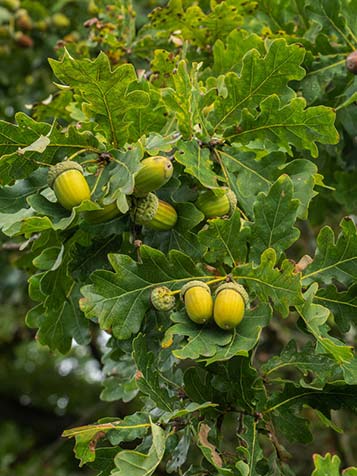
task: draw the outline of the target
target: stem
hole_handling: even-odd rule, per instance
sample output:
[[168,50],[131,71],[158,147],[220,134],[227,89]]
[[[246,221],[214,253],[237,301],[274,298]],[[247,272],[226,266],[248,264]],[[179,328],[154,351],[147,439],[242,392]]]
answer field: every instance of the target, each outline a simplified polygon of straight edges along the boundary
[[99,172],[94,185],[91,191],[91,195],[93,195],[95,192],[97,188],[101,178],[102,174],[104,170],[104,168],[102,168]]
[[70,161],[72,160],[79,155],[85,152],[91,151],[90,149],[84,148],[86,149],[82,149],[77,151],[70,156],[65,158],[64,161]]
[[[208,285],[215,284],[217,282],[223,281],[223,280],[227,279],[227,276],[223,276],[216,278],[205,283]],[[167,294],[170,295],[175,295],[180,293],[182,291],[180,290],[176,290],[171,292]],[[207,276],[208,279],[211,276]]]

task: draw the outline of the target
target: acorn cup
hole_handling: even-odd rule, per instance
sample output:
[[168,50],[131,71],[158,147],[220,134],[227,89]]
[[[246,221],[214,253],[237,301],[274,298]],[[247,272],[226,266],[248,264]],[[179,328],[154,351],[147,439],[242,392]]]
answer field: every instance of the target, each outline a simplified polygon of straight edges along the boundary
[[180,295],[185,305],[185,309],[188,316],[192,321],[198,324],[204,324],[212,318],[213,304],[213,300],[211,295],[211,291],[208,285],[201,281],[194,280],[187,283],[182,287]]
[[215,293],[213,316],[216,323],[219,327],[225,330],[230,330],[238,326],[242,320],[244,315],[245,309],[249,302],[248,294],[242,286],[234,282],[231,282],[222,284],[218,287]]
[[117,206],[115,201],[107,205],[102,205],[102,210],[94,210],[83,212],[83,216],[86,222],[92,224],[98,224],[102,223],[107,222],[121,215],[121,213]]
[[168,203],[158,199],[156,195],[150,192],[146,197],[138,199],[136,208],[132,209],[132,217],[136,223],[158,231],[166,231],[172,229],[175,225],[177,221],[177,211]]
[[153,289],[151,293],[151,302],[154,308],[159,311],[171,311],[174,307],[176,302],[175,297],[171,294],[171,290],[164,286],[160,286]]
[[216,196],[212,191],[208,191],[201,193],[195,203],[198,209],[204,214],[206,218],[213,218],[220,217],[226,215],[232,215],[236,207],[237,203],[237,198],[232,190],[228,190],[224,195]]
[[76,162],[69,161],[65,161],[56,164],[49,169],[48,174],[48,185],[53,189],[59,203],[66,209],[70,210],[74,207],[80,205],[85,200],[89,200],[91,195],[90,189],[86,180],[83,174],[83,169],[81,165]]
[[140,197],[144,196],[148,193],[157,190],[169,181],[173,173],[173,166],[171,161],[167,157],[161,156],[155,156],[144,159],[141,163],[141,167],[135,176],[135,182],[134,195]]

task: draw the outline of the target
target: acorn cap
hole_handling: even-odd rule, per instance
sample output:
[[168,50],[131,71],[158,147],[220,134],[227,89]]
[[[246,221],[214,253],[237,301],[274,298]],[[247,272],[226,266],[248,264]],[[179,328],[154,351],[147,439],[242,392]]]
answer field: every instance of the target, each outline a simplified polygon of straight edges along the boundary
[[132,218],[134,218],[136,223],[140,225],[148,225],[152,220],[156,214],[159,206],[159,199],[154,193],[150,193],[145,197],[137,200],[137,204],[135,209],[134,209],[132,214]]
[[201,287],[205,289],[211,294],[211,291],[208,285],[205,283],[201,281],[197,280],[187,282],[181,289],[180,294],[181,299],[184,300],[184,296],[187,291],[191,288],[196,287]]
[[248,306],[249,302],[249,296],[243,286],[237,283],[233,282],[230,282],[222,284],[216,289],[215,294],[215,296],[217,296],[219,292],[220,292],[225,289],[231,289],[239,293],[242,297],[244,301],[246,306]]
[[52,188],[56,178],[64,172],[68,170],[77,170],[83,174],[83,168],[79,163],[72,161],[64,161],[56,164],[50,167],[48,171],[48,177],[47,179],[49,187],[51,187]]
[[228,190],[226,195],[229,201],[230,206],[229,215],[232,215],[237,205],[237,198],[235,194],[232,190]]

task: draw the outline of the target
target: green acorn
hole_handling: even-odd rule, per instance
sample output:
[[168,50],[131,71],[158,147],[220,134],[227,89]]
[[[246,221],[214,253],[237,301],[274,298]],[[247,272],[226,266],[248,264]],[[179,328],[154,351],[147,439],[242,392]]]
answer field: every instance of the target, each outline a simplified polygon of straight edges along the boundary
[[215,298],[213,314],[216,324],[221,328],[225,330],[229,330],[237,327],[244,317],[245,308],[249,302],[248,294],[242,286],[234,282],[231,282],[222,284],[218,287],[215,293]]
[[212,191],[208,191],[201,193],[196,201],[196,205],[199,210],[204,214],[206,218],[211,218],[220,217],[226,215],[231,215],[235,209],[237,204],[237,200],[235,195],[232,190],[227,190],[226,194],[217,196]]
[[205,282],[194,280],[187,283],[182,287],[180,295],[185,305],[185,309],[188,316],[192,321],[198,324],[203,324],[210,320],[212,316],[213,306],[213,301],[210,288]]
[[52,23],[56,28],[61,29],[68,28],[70,25],[70,20],[67,16],[62,13],[59,12],[52,15],[51,20]]
[[161,156],[155,156],[144,159],[141,163],[141,167],[135,176],[135,183],[134,194],[137,196],[144,196],[148,193],[158,189],[169,181],[173,173],[173,166],[171,161],[167,157]]
[[175,297],[171,293],[170,289],[164,286],[160,286],[153,289],[151,293],[151,301],[154,308],[160,311],[169,311],[173,309],[175,305]]
[[174,227],[177,221],[177,211],[168,203],[158,199],[156,195],[150,192],[146,197],[138,199],[136,208],[132,211],[132,216],[136,223],[158,231],[167,231]]
[[10,10],[14,11],[20,8],[21,4],[21,1],[19,0],[1,0],[0,3],[0,5]]
[[102,210],[97,210],[87,211],[83,213],[85,221],[91,224],[97,224],[110,221],[121,214],[115,202],[106,205],[102,205]]
[[56,164],[49,169],[48,174],[48,184],[54,191],[58,201],[63,207],[70,210],[74,207],[80,205],[85,200],[89,200],[91,193],[87,182],[83,174],[83,169],[81,165],[76,162],[69,161],[65,161]]

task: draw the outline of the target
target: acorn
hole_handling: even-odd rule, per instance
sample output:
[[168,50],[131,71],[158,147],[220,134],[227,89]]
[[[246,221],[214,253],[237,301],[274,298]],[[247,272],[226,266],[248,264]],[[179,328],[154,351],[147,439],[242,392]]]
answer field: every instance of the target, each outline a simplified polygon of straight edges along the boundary
[[173,166],[171,161],[167,157],[161,156],[155,156],[144,159],[141,163],[141,167],[135,176],[135,183],[134,194],[137,196],[144,196],[148,193],[158,189],[169,181],[173,173]]
[[348,55],[346,59],[346,66],[347,70],[355,75],[357,74],[357,51],[354,51]]
[[84,216],[85,221],[91,224],[98,224],[109,221],[122,214],[120,213],[115,201],[107,205],[102,205],[102,210],[97,210],[87,211],[83,213],[83,218]]
[[136,223],[158,231],[167,231],[174,227],[177,221],[177,211],[168,203],[159,199],[155,194],[149,193],[146,197],[138,199],[136,208],[132,211],[132,217]]
[[54,14],[53,14],[51,18],[51,22],[56,28],[61,29],[63,28],[64,29],[69,27],[70,25],[70,19],[65,15],[62,13],[58,12]]
[[81,165],[76,162],[69,161],[65,161],[56,164],[49,169],[48,174],[48,184],[54,191],[58,201],[63,207],[70,210],[74,207],[80,205],[82,201],[90,199],[91,192],[87,182],[83,174],[83,169]]
[[22,8],[16,12],[16,25],[20,30],[25,31],[31,30],[33,27],[33,23],[31,18],[27,10]]
[[34,44],[33,39],[28,35],[22,33],[22,32],[19,31],[14,34],[14,39],[17,45],[22,48],[32,48]]
[[199,210],[204,214],[206,218],[211,218],[220,217],[226,215],[231,215],[235,209],[237,204],[237,200],[235,195],[232,190],[228,190],[224,195],[215,195],[212,191],[208,191],[201,193],[196,201],[196,205]]
[[21,1],[19,0],[1,0],[0,3],[0,5],[10,10],[14,11],[19,9],[21,5]]
[[210,320],[212,316],[213,306],[213,301],[210,288],[205,282],[194,280],[187,283],[182,287],[180,295],[185,305],[185,309],[188,316],[192,321],[198,324],[203,324]]
[[163,311],[169,311],[173,309],[175,305],[175,297],[171,294],[171,290],[164,286],[160,286],[153,289],[151,293],[151,302],[153,306],[156,310]]
[[215,298],[213,316],[216,323],[219,327],[225,330],[229,330],[237,327],[242,320],[244,315],[245,309],[249,302],[248,294],[242,286],[234,282],[230,282],[222,284],[218,287],[215,293]]

